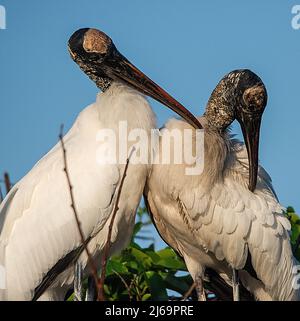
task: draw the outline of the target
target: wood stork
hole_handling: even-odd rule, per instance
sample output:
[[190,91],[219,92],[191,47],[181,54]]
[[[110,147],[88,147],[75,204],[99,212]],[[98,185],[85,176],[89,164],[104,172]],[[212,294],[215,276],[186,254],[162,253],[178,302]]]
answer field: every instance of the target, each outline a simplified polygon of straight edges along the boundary
[[[120,54],[109,37],[101,31],[86,28],[78,30],[70,37],[68,45],[71,56],[84,72],[93,80],[103,93],[98,95],[96,102],[84,109],[64,138],[70,177],[77,210],[85,237],[90,240],[88,248],[99,264],[99,257],[105,244],[108,232],[109,219],[115,204],[116,194],[125,165],[117,162],[113,164],[101,160],[101,149],[104,143],[96,141],[97,135],[100,129],[109,129],[114,131],[118,137],[118,121],[127,121],[128,133],[132,128],[144,129],[149,136],[151,129],[155,128],[155,116],[143,94],[153,97],[178,113],[194,126],[200,126],[197,119],[191,115],[188,111]],[[1,205],[0,210],[0,266],[4,266],[6,288],[0,291],[0,300],[28,300],[32,299],[51,300],[62,300],[73,281],[73,263],[77,260],[86,269],[87,258],[83,250],[71,207],[69,188],[64,172],[63,156],[61,147],[59,143],[36,164],[29,173],[14,186]],[[111,253],[122,249],[128,242],[131,236],[137,207],[140,201],[150,166],[146,164],[131,164],[128,169],[113,229]],[[128,152],[135,143],[128,142]]]
[[[160,235],[174,249],[184,258],[188,269],[194,280],[201,284],[206,268],[214,269],[229,285],[235,284],[233,280],[236,269],[242,283],[258,300],[298,300],[300,295],[293,285],[297,261],[293,257],[289,238],[290,223],[286,217],[273,189],[270,177],[258,163],[259,130],[262,116],[267,100],[267,94],[264,84],[258,76],[249,70],[237,70],[229,73],[222,79],[212,93],[203,116],[198,119],[204,128],[204,171],[199,175],[191,176],[185,175],[186,164],[154,164],[144,192],[146,203]],[[165,135],[173,129],[183,130],[191,127],[185,121],[171,119],[161,131],[160,146]],[[240,123],[245,141],[245,145],[230,136],[228,126],[236,119]],[[234,289],[236,300],[238,295]]]

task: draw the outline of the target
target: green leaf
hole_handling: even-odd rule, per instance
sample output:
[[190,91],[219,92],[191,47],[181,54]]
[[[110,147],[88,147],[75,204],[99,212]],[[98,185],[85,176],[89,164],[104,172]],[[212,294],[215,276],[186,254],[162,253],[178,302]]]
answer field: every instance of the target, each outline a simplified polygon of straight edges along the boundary
[[135,248],[132,248],[132,254],[137,260],[144,268],[145,269],[149,269],[153,262],[151,257],[140,250]]
[[153,242],[152,244],[150,244],[148,248],[145,249],[148,250],[155,252],[153,251],[155,251],[155,247]]
[[170,257],[172,258],[177,257],[176,253],[170,248],[168,247],[159,251],[157,251],[157,254],[162,258],[170,258]]
[[67,301],[74,301],[74,292],[68,297]]
[[129,263],[128,261],[128,266],[132,269],[138,271],[140,270],[138,263],[135,261],[130,261]]
[[295,213],[289,213],[291,223],[293,224],[300,225],[300,220],[299,216]]
[[146,275],[150,289],[151,296],[151,300],[166,301],[168,300],[168,296],[167,291],[165,287],[164,282],[161,276],[156,272],[152,271],[148,271],[147,273],[146,271]]
[[120,274],[129,272],[128,271],[128,269],[120,262],[116,260],[112,259],[107,262],[107,267],[106,272],[107,276],[108,276],[116,272]]
[[151,298],[151,294],[149,293],[147,293],[143,295],[142,300],[142,301],[146,301]]
[[292,244],[296,244],[295,243],[298,238],[300,234],[300,219],[298,215],[294,213],[288,213],[290,222],[291,222],[291,240]]
[[160,260],[155,262],[158,265],[165,267],[165,268],[174,269],[186,271],[186,267],[185,264],[176,254],[171,248],[166,248],[155,253],[160,256]]
[[165,258],[161,259],[155,264],[169,269],[180,270],[186,271],[186,267],[184,263],[180,261],[175,258]]
[[133,236],[134,238],[139,231],[140,231],[143,226],[143,223],[141,222],[139,222],[135,224],[133,231]]
[[142,250],[142,247],[135,242],[131,242],[129,249],[132,250],[130,249],[135,248],[141,250]]
[[104,291],[106,294],[110,294],[111,290],[110,292],[110,289],[107,284],[104,284],[104,288],[103,286]]
[[295,211],[293,207],[289,206],[287,208],[287,213],[295,213]]
[[300,247],[299,247],[296,252],[295,255],[295,256],[299,262],[300,260]]
[[146,254],[151,258],[153,263],[156,263],[160,261],[160,256],[158,254],[151,250],[146,249],[144,252]]

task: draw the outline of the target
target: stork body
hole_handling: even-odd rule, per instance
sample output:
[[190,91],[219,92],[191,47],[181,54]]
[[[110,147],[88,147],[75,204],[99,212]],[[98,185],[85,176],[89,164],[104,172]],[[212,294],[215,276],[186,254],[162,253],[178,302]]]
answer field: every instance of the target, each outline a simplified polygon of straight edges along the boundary
[[[69,49],[73,59],[103,91],[97,98],[96,102],[82,111],[72,127],[63,139],[65,147],[69,174],[73,190],[74,200],[83,232],[88,243],[89,250],[99,266],[102,250],[107,240],[111,215],[116,205],[116,197],[125,166],[126,161],[118,163],[118,152],[114,149],[119,147],[119,122],[126,121],[128,133],[131,129],[145,130],[147,136],[140,136],[140,144],[145,144],[151,129],[155,127],[155,117],[143,93],[153,96],[175,110],[185,113],[188,120],[187,111],[158,86],[143,74],[118,52],[110,38],[100,31],[92,29],[81,29],[73,34],[69,42]],[[63,151],[59,142],[51,151],[38,162],[28,174],[15,185],[1,205],[0,210],[0,264],[5,270],[5,289],[0,289],[0,300],[29,300],[33,299],[52,300],[62,300],[74,280],[73,267],[76,262],[86,270],[87,262],[72,209],[69,186],[64,171]],[[148,164],[129,164],[120,198],[117,213],[114,223],[111,240],[112,244],[111,253],[122,249],[130,239],[134,223],[136,210],[141,198],[149,168]],[[102,129],[107,130],[115,135],[117,142],[111,145],[105,140],[99,138],[99,133]],[[129,141],[125,151],[128,155],[134,143]],[[108,155],[116,155],[116,161],[112,160]]]
[[[1,263],[6,269],[6,299],[23,300],[31,299],[36,288],[50,269],[61,259],[74,250],[80,248],[81,242],[72,210],[67,181],[63,170],[64,166],[61,147],[59,142],[47,155],[43,157],[27,175],[15,185],[1,206],[1,231],[0,244],[2,252]],[[150,130],[155,127],[155,117],[148,103],[142,95],[127,86],[115,82],[105,93],[99,94],[96,102],[83,110],[64,139],[70,176],[72,181],[75,202],[84,233],[86,237],[95,236],[89,245],[90,252],[97,258],[96,262],[99,263],[99,256],[106,242],[108,231],[109,218],[115,204],[115,196],[124,168],[122,164],[106,164],[100,160],[102,143],[96,140],[98,132],[103,128],[113,129],[118,134],[118,121],[129,119],[128,124],[129,128],[144,128],[150,135]],[[112,236],[113,252],[122,249],[130,239],[135,217],[135,213],[140,200],[148,171],[148,165],[137,164],[129,167],[119,205],[119,209],[115,222]],[[54,299],[63,299],[65,292],[62,285],[71,286],[73,279],[73,270],[72,265],[55,280],[55,287],[58,291],[51,290]],[[83,253],[80,258],[86,267],[87,258]],[[128,149],[133,146],[129,144]]]
[[[292,254],[289,235],[290,225],[274,192],[270,177],[263,168],[259,166],[256,188],[253,193],[249,188],[249,164],[246,145],[230,137],[226,128],[234,118],[230,114],[237,100],[237,92],[223,92],[225,86],[223,80],[212,95],[204,115],[199,119],[204,129],[204,169],[201,175],[187,176],[185,170],[190,164],[153,165],[145,190],[146,202],[159,232],[163,239],[184,258],[188,269],[194,280],[204,277],[206,267],[215,270],[228,284],[232,285],[233,271],[237,270],[242,283],[258,300],[299,300],[299,291],[293,287],[295,272],[294,268],[297,263]],[[183,121],[170,120],[161,131],[160,145],[163,140],[164,132],[173,129],[183,130],[191,127]],[[224,78],[226,83],[239,76],[235,73]],[[222,115],[231,119],[220,126]],[[227,98],[234,93],[234,101]],[[260,99],[252,97],[252,102]]]

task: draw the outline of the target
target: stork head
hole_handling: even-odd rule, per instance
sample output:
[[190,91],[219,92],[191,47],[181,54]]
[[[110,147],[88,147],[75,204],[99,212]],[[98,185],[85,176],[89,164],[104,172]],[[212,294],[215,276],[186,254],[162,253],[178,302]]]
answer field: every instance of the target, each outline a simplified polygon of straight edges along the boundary
[[110,37],[101,31],[94,29],[85,28],[77,31],[70,37],[68,45],[69,51],[72,58],[79,66],[96,84],[104,92],[113,81],[120,81],[132,87],[142,93],[155,99],[171,109],[181,116],[195,128],[201,128],[199,121],[183,106],[126,59],[117,49]]
[[223,131],[236,119],[240,123],[248,153],[249,165],[249,190],[254,191],[257,183],[258,161],[259,140],[260,126],[263,112],[267,103],[267,91],[261,79],[252,71],[245,69],[233,71],[226,75],[219,83],[212,93],[207,106],[205,114],[209,124],[218,131]]

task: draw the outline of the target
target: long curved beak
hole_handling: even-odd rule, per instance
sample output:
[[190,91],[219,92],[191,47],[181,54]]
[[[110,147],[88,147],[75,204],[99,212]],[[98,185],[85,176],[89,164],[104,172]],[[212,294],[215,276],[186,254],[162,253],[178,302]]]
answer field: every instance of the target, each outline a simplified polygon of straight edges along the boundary
[[254,192],[257,183],[258,165],[259,138],[260,132],[260,128],[262,115],[252,115],[244,113],[238,118],[238,120],[241,126],[246,146],[248,155],[249,165],[249,185],[248,187],[250,191]]
[[[121,80],[140,92],[149,96],[155,99],[171,109],[185,119],[191,125],[197,129],[202,129],[200,122],[182,105],[126,59],[117,49],[110,38],[102,32],[95,29],[84,28],[78,30],[70,37],[68,45],[70,54],[72,58],[80,67],[93,81],[97,83],[97,78],[100,79],[106,76],[113,80]],[[86,52],[85,43],[86,40],[90,50]]]
[[187,109],[171,96],[163,89],[148,77],[136,67],[131,63],[121,54],[115,49],[114,54],[106,58],[105,67],[102,66],[108,76],[109,76],[113,79],[119,79],[133,87],[144,94],[149,96],[160,102],[178,114],[188,122],[192,126],[197,129],[202,129],[203,127],[193,114],[187,110]]

